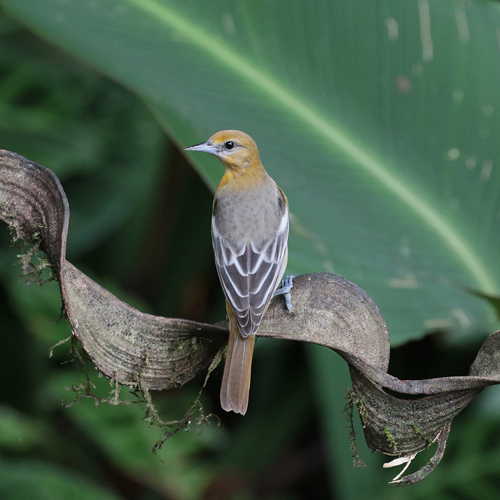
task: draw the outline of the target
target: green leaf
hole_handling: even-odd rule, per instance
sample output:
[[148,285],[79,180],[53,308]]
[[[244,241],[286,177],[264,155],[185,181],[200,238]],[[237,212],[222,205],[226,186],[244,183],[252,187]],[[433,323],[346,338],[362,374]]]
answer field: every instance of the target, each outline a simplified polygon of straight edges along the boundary
[[0,405],[0,448],[8,450],[21,450],[33,448],[43,442],[48,433],[46,429],[38,422],[5,405]]
[[42,500],[64,500],[70,498],[77,500],[118,500],[117,496],[90,481],[86,477],[68,471],[63,468],[34,460],[30,461],[20,462],[5,459],[0,457],[0,496],[7,500],[18,500],[29,498],[36,498]]
[[[489,331],[497,324],[494,309],[478,296],[469,294],[465,287],[493,296],[499,294],[500,270],[496,257],[499,241],[498,220],[500,201],[498,195],[500,144],[493,135],[500,125],[499,46],[500,6],[492,2],[397,0],[351,2],[323,0],[311,5],[298,0],[279,6],[274,2],[206,2],[146,0],[58,1],[0,0],[0,5],[42,35],[139,94],[147,102],[167,132],[183,147],[196,143],[222,128],[242,128],[258,142],[265,166],[288,195],[293,215],[290,243],[290,270],[296,273],[332,270],[358,283],[375,298],[387,320],[392,339],[399,343],[426,330]],[[205,179],[214,186],[222,170],[213,158],[193,157]]]

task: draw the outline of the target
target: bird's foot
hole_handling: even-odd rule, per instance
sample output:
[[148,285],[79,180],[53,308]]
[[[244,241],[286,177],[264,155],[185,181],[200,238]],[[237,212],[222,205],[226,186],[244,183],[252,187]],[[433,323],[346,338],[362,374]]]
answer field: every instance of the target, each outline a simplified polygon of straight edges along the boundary
[[290,292],[293,287],[293,282],[294,276],[288,275],[282,280],[281,287],[275,291],[273,297],[280,295],[284,296],[286,306],[288,311],[292,314],[294,314],[291,301],[291,296]]

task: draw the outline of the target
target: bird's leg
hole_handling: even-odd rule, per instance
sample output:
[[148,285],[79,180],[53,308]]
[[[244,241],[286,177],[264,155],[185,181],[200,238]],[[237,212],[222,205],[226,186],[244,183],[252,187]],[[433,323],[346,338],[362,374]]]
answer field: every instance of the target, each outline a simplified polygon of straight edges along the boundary
[[288,311],[293,314],[293,311],[290,292],[293,287],[293,282],[294,276],[288,275],[282,280],[281,287],[274,292],[273,297],[280,295],[284,295],[285,303]]

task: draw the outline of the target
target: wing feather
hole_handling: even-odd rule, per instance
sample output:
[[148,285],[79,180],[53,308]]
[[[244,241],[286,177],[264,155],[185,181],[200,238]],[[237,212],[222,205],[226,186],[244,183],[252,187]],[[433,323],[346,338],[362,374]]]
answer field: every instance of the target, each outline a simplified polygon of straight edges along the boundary
[[214,216],[212,220],[212,238],[218,275],[225,295],[234,310],[241,334],[245,337],[256,332],[269,302],[286,268],[289,222],[288,209],[283,212],[281,223],[277,234],[273,238],[262,241],[258,243],[250,242],[238,245],[222,237],[217,229]]

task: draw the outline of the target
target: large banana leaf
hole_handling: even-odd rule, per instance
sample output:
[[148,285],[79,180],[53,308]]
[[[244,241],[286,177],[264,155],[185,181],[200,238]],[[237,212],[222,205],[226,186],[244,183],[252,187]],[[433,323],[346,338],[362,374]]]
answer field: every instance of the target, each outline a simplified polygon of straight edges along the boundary
[[[500,244],[500,143],[496,136],[500,123],[500,6],[494,2],[447,0],[361,0],[271,1],[221,0],[206,2],[182,0],[0,0],[0,5],[32,29],[139,94],[152,109],[169,135],[183,147],[199,142],[220,129],[237,128],[250,133],[258,143],[266,168],[288,195],[293,215],[290,242],[290,271],[297,273],[327,270],[344,275],[371,293],[385,315],[393,341],[399,342],[432,329],[491,331],[496,321],[493,306],[471,290],[493,297],[499,293],[500,269],[496,253]],[[191,159],[209,184],[214,187],[222,171],[215,159],[199,155]]]

